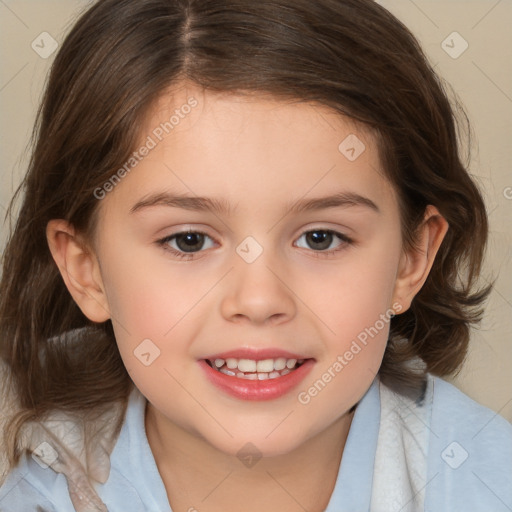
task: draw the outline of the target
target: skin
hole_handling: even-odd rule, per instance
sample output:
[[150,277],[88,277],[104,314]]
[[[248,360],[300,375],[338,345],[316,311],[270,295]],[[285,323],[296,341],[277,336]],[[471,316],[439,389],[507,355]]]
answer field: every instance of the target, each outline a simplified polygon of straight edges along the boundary
[[[99,222],[94,241],[87,242],[65,221],[57,219],[48,223],[47,236],[51,252],[74,299],[87,317],[98,323],[112,318],[119,350],[130,376],[149,401],[146,412],[146,433],[173,510],[225,511],[242,502],[244,511],[302,510],[319,511],[326,507],[334,487],[343,450],[353,416],[348,410],[362,398],[378,371],[386,345],[389,323],[306,405],[298,401],[298,392],[305,391],[350,347],[351,341],[393,307],[396,313],[405,312],[426,279],[448,225],[433,206],[428,207],[419,234],[419,249],[405,252],[402,247],[399,211],[395,192],[383,173],[374,141],[368,132],[323,106],[258,97],[243,97],[202,91],[189,84],[162,97],[141,131],[141,142],[192,95],[200,103],[99,203]],[[243,401],[224,394],[208,382],[198,364],[199,358],[240,347],[279,347],[317,360],[304,382],[287,395],[268,401]],[[230,214],[186,210],[165,205],[151,206],[130,214],[130,209],[140,200],[164,191],[221,199],[236,210]],[[291,214],[288,205],[300,200],[325,196],[347,190],[372,200],[380,212],[363,205],[349,205]],[[156,241],[188,229],[207,232],[203,248],[190,259],[179,259]],[[328,249],[320,249],[304,233],[313,230],[334,230],[352,239],[350,243],[333,236]],[[355,134],[367,147],[355,161],[350,161],[337,147],[349,134]],[[161,352],[149,367],[142,364],[133,353],[142,340],[150,338]],[[264,249],[252,264],[241,258],[235,248],[249,235]],[[250,469],[237,458],[238,451],[250,441],[264,457]],[[175,239],[166,246],[187,247]]]

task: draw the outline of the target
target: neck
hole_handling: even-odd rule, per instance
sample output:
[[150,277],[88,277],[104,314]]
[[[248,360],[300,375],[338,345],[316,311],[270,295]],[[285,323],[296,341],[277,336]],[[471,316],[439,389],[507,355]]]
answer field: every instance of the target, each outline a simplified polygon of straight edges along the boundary
[[213,512],[243,509],[245,512],[295,510],[322,511],[326,508],[334,488],[345,444],[354,412],[348,412],[322,432],[311,438],[291,452],[282,455],[258,459],[247,457],[242,458],[222,452],[207,442],[204,438],[196,436],[168,420],[148,402],[146,413],[146,433],[172,509],[187,511]]

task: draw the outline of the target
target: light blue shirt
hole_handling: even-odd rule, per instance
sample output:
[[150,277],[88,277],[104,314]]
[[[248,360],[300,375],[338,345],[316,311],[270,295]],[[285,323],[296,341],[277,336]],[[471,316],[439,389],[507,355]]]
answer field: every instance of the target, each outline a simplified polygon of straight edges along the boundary
[[[420,420],[427,434],[428,449],[424,454],[426,471],[424,489],[424,510],[432,512],[512,512],[512,425],[499,415],[475,402],[452,385],[436,377],[428,376],[432,391],[431,400],[422,405],[426,413],[420,417],[414,409],[410,408],[411,419]],[[124,424],[111,456],[111,471],[107,482],[95,488],[110,512],[171,512],[165,489],[145,434],[144,420],[146,400],[135,388],[130,396]],[[326,512],[397,512],[402,509],[381,508],[375,493],[374,472],[380,425],[387,424],[381,410],[381,384],[376,378],[357,406],[346,443],[335,486]],[[41,467],[30,456],[24,455],[18,466],[8,476],[0,490],[0,512],[75,512],[69,496],[65,475]],[[207,510],[207,506],[200,503],[190,503],[191,510]],[[407,466],[407,474],[413,475],[416,469]],[[403,435],[410,435],[406,421]],[[415,510],[405,506],[404,510]],[[409,407],[405,404],[406,415]],[[392,487],[396,482],[390,481]]]

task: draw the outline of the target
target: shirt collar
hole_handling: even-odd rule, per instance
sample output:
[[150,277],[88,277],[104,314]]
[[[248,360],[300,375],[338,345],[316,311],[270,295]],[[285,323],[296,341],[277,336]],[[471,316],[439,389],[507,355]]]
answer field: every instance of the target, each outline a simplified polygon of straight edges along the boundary
[[376,376],[371,385],[357,405],[345,445],[335,486],[329,502],[325,512],[338,512],[369,511],[372,492],[373,471],[380,421],[380,407],[379,380]]

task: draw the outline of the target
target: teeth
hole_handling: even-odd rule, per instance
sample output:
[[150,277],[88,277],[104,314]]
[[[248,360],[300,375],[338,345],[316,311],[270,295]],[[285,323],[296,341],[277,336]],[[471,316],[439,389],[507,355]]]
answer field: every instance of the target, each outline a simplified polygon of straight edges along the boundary
[[261,360],[256,363],[256,369],[258,372],[262,372],[267,373],[272,372],[274,369],[274,363],[273,359],[267,359],[265,360]]
[[238,360],[234,358],[227,358],[226,360],[226,364],[229,369],[232,369],[237,368],[238,364]]
[[286,363],[288,361],[284,358],[279,358],[274,361],[274,369],[280,371],[278,370],[282,370],[286,367]]
[[213,361],[212,367],[227,375],[252,380],[262,380],[278,378],[287,374],[295,368],[297,364],[301,364],[306,360],[302,359],[290,359],[282,358],[259,360],[228,358],[226,359],[218,358]]
[[221,368],[225,363],[228,369],[233,370],[237,369],[241,372],[253,372],[270,373],[273,371],[280,371],[286,368],[291,369],[296,366],[297,362],[302,363],[304,359],[299,360],[295,359],[287,359],[283,358],[259,360],[228,358],[226,360],[219,358],[214,360],[214,364],[217,368]]
[[[255,372],[259,363],[260,362],[256,363],[256,361],[247,359],[240,359],[238,362],[238,369],[242,372]],[[258,371],[262,371],[260,370],[258,369]]]

